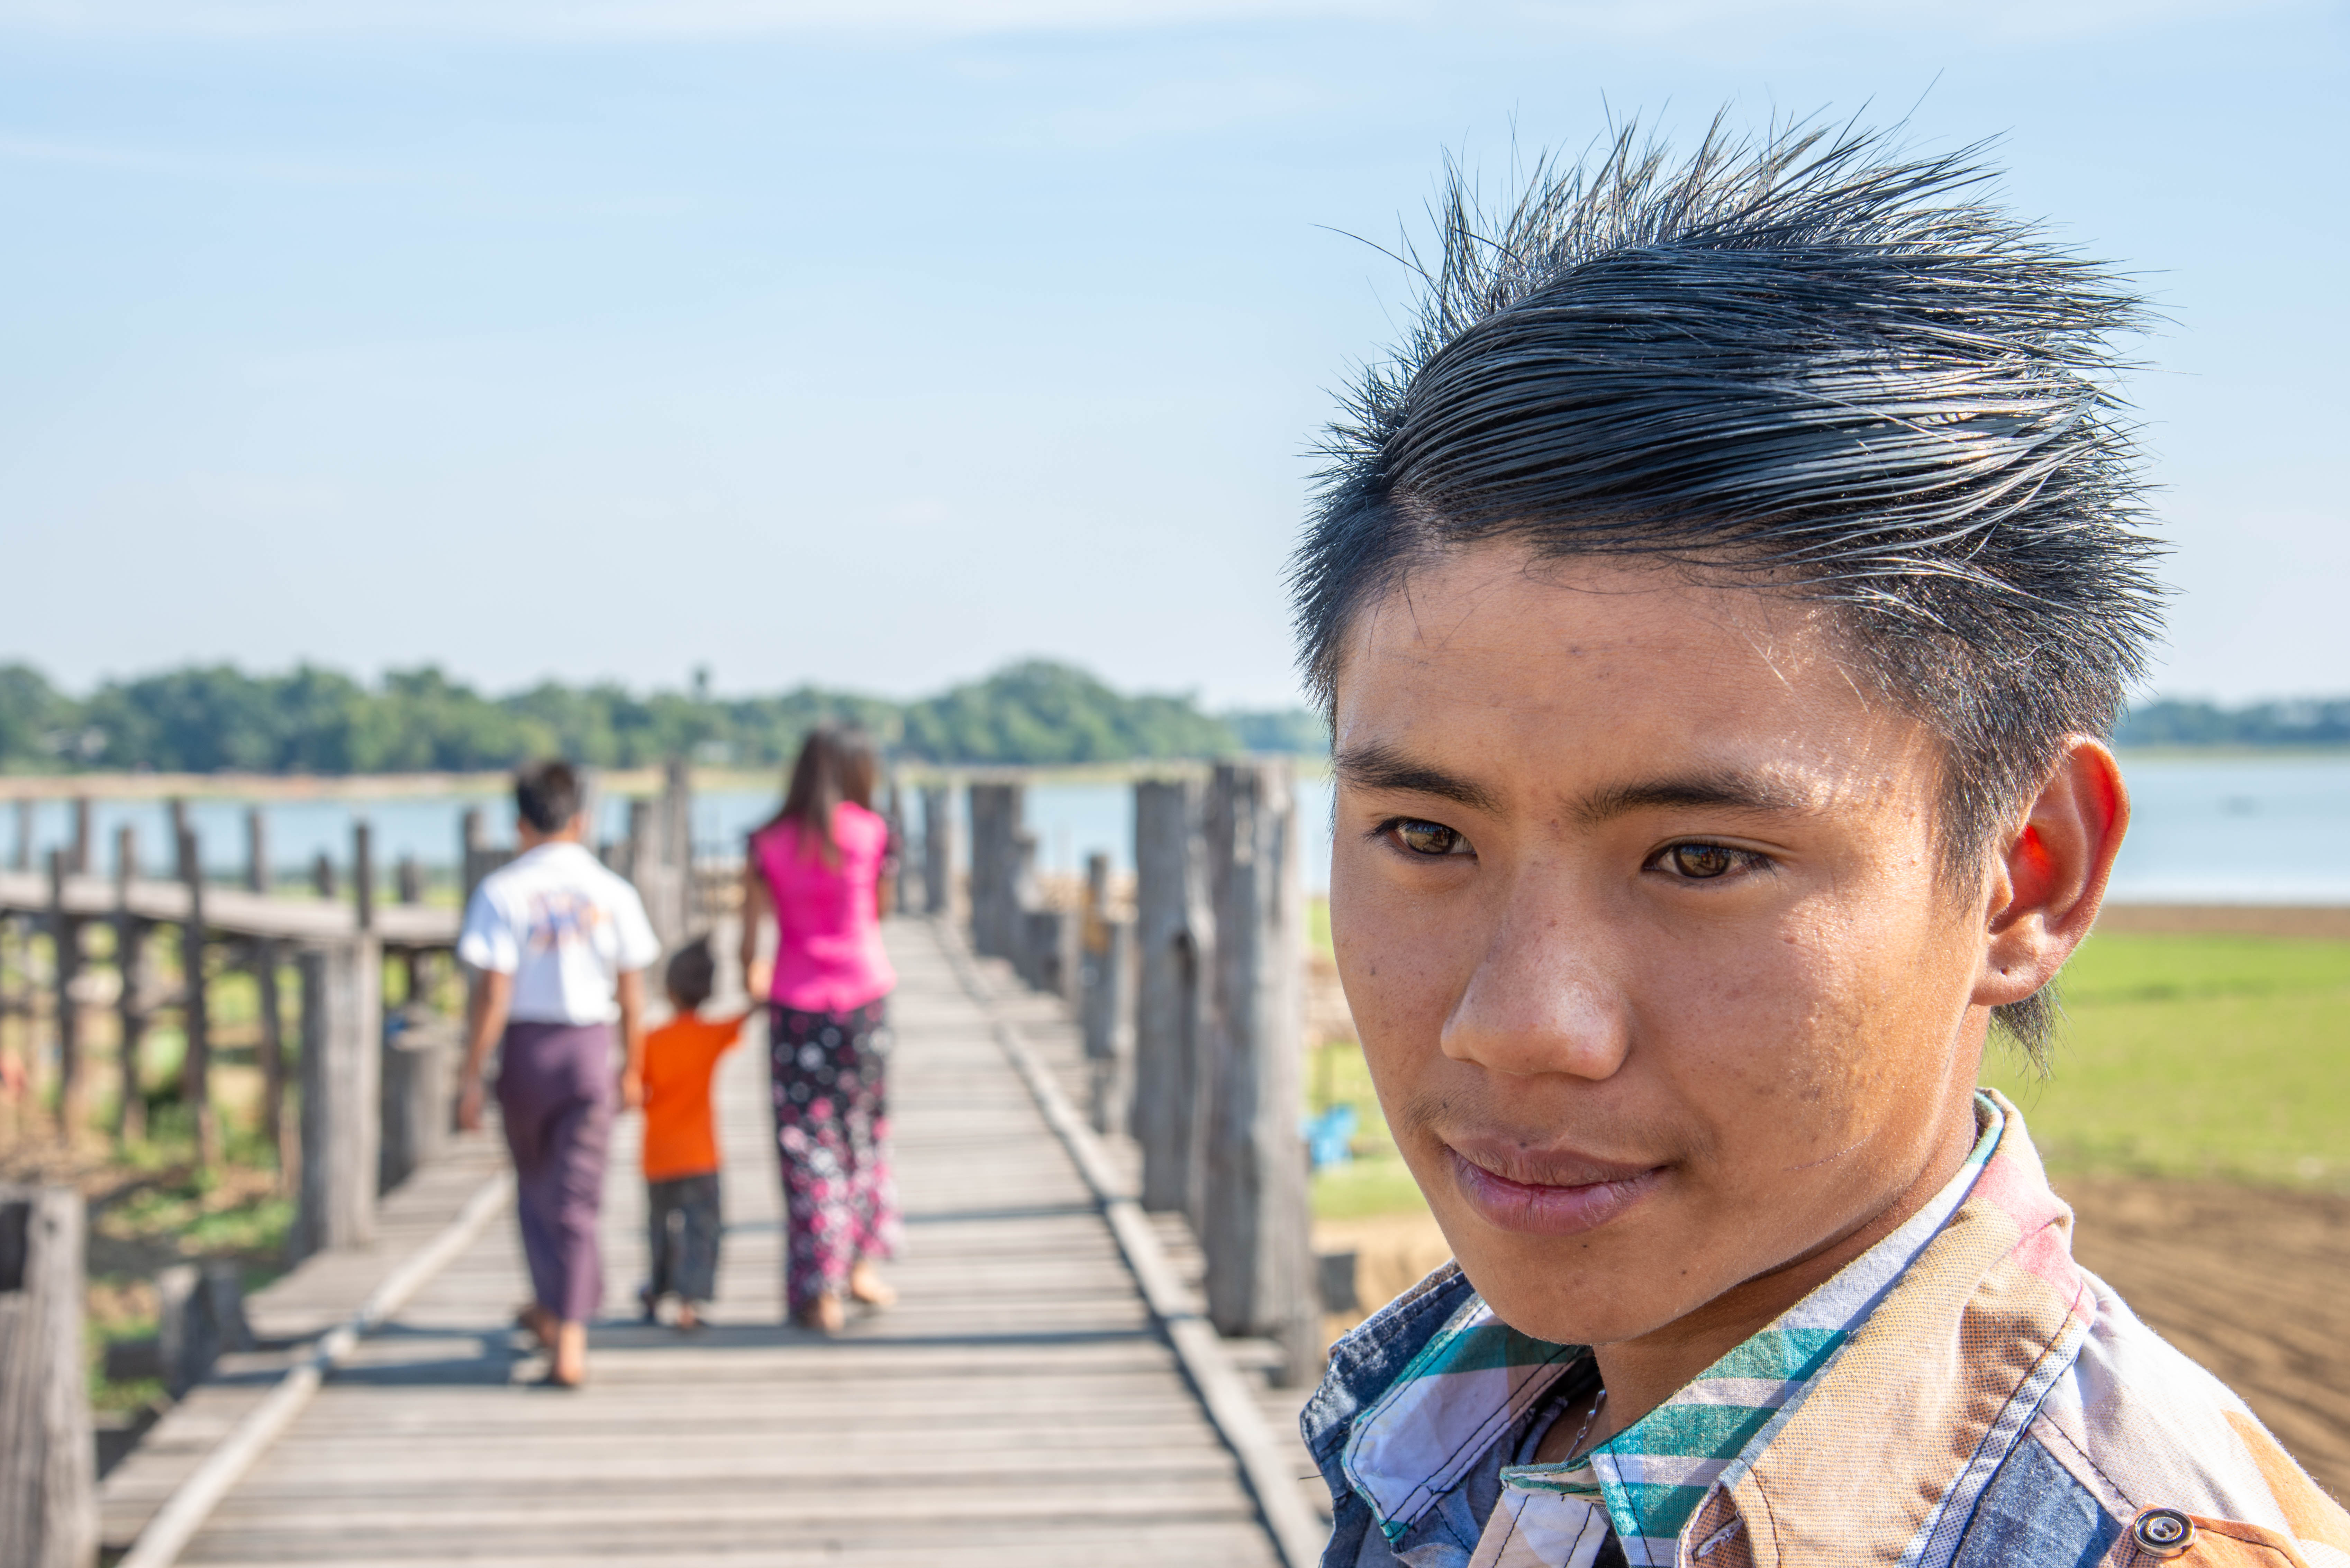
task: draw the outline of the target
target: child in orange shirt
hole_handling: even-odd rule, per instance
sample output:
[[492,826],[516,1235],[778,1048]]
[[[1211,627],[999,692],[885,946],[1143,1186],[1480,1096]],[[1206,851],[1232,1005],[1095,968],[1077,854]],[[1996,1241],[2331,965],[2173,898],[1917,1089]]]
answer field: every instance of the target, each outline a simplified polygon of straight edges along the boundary
[[700,1308],[713,1297],[721,1226],[720,1165],[711,1095],[712,1078],[720,1057],[738,1042],[747,1012],[719,1020],[698,1015],[714,990],[715,961],[706,936],[678,950],[666,968],[665,981],[674,1017],[648,1033],[645,1044],[642,1167],[647,1184],[651,1278],[639,1293],[646,1323],[657,1322],[660,1299],[674,1294],[679,1303],[675,1324],[685,1331],[700,1327]]

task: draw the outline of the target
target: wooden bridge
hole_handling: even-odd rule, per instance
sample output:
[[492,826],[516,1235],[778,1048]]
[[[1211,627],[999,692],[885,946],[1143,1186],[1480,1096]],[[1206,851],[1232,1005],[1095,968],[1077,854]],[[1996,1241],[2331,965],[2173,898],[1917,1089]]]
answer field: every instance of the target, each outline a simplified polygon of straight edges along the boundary
[[[1132,1146],[1094,1135],[1075,1108],[1093,1081],[1066,1002],[1018,984],[1003,961],[973,960],[945,920],[897,919],[887,932],[900,973],[891,1094],[898,1172],[908,1221],[895,1310],[859,1317],[835,1340],[783,1326],[780,1200],[757,1026],[720,1072],[727,1228],[718,1299],[698,1335],[636,1324],[633,1294],[645,1258],[632,1119],[623,1121],[606,1193],[606,1318],[592,1330],[589,1385],[577,1393],[539,1388],[509,1323],[528,1293],[494,1144],[463,1138],[385,1201],[373,1246],[318,1255],[249,1303],[257,1334],[294,1348],[231,1356],[104,1482],[104,1536],[137,1561],[222,1564],[583,1563],[1171,1563],[1305,1567],[1319,1548],[1321,1486],[1294,1432],[1301,1390],[1273,1391],[1252,1370],[1273,1348],[1218,1338],[1202,1319],[1196,1260],[1181,1221],[1142,1214]],[[329,1373],[315,1397],[225,1484],[219,1457],[282,1396],[286,1367],[383,1280],[437,1242],[447,1261]]]

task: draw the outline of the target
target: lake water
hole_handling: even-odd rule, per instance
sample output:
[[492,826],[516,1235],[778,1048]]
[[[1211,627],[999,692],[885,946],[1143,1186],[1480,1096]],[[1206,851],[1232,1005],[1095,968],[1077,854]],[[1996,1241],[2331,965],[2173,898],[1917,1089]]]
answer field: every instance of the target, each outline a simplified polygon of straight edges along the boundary
[[[2124,758],[2137,812],[2109,894],[2115,901],[2350,904],[2350,755],[2306,757]],[[370,821],[378,865],[388,869],[403,854],[438,869],[454,864],[463,810],[481,805],[494,841],[510,836],[511,815],[499,797],[443,795],[281,801],[267,806],[271,859],[282,877],[296,878],[321,851],[347,863],[354,818]],[[1027,790],[1027,821],[1038,838],[1040,869],[1074,874],[1093,851],[1107,852],[1119,870],[1131,869],[1132,793],[1129,785],[1103,783],[1038,783]],[[101,800],[94,810],[97,868],[111,872],[117,826],[136,827],[143,869],[161,876],[169,868],[167,809],[159,802]],[[775,810],[777,797],[763,791],[719,791],[696,796],[693,837],[703,853],[728,854],[745,831]],[[241,872],[244,853],[244,807],[236,803],[198,800],[189,805],[208,869],[225,877]],[[1306,877],[1316,892],[1327,887],[1331,792],[1327,780],[1310,780],[1298,789],[1307,832]],[[68,807],[47,800],[33,814],[34,864],[70,834]],[[599,836],[619,837],[625,829],[626,802],[612,798],[599,811]],[[15,851],[13,819],[0,832]]]

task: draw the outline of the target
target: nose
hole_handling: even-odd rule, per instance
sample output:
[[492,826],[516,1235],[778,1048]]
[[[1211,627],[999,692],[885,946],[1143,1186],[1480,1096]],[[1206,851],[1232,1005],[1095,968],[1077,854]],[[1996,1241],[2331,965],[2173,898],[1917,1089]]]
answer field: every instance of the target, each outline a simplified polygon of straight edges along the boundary
[[1443,1026],[1439,1045],[1448,1057],[1510,1075],[1566,1075],[1596,1081],[1609,1077],[1621,1067],[1629,1051],[1632,1034],[1630,1008],[1608,950],[1610,924],[1603,919],[1532,896],[1514,898]]

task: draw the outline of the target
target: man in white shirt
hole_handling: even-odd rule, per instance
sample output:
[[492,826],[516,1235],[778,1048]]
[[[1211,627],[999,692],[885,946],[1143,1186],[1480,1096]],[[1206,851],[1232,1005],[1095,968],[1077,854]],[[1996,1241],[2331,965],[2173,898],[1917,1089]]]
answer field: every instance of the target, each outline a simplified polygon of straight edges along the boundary
[[468,906],[458,952],[478,972],[457,1116],[468,1131],[481,1126],[484,1066],[494,1045],[502,1051],[497,1085],[503,1127],[516,1167],[516,1211],[535,1294],[522,1319],[551,1353],[549,1385],[576,1387],[585,1376],[586,1325],[603,1296],[598,1226],[615,1094],[613,1023],[618,1023],[623,1049],[616,1098],[630,1109],[641,1103],[643,972],[661,950],[634,887],[602,866],[586,846],[580,784],[569,764],[552,760],[527,765],[516,774],[518,857],[483,880]]

